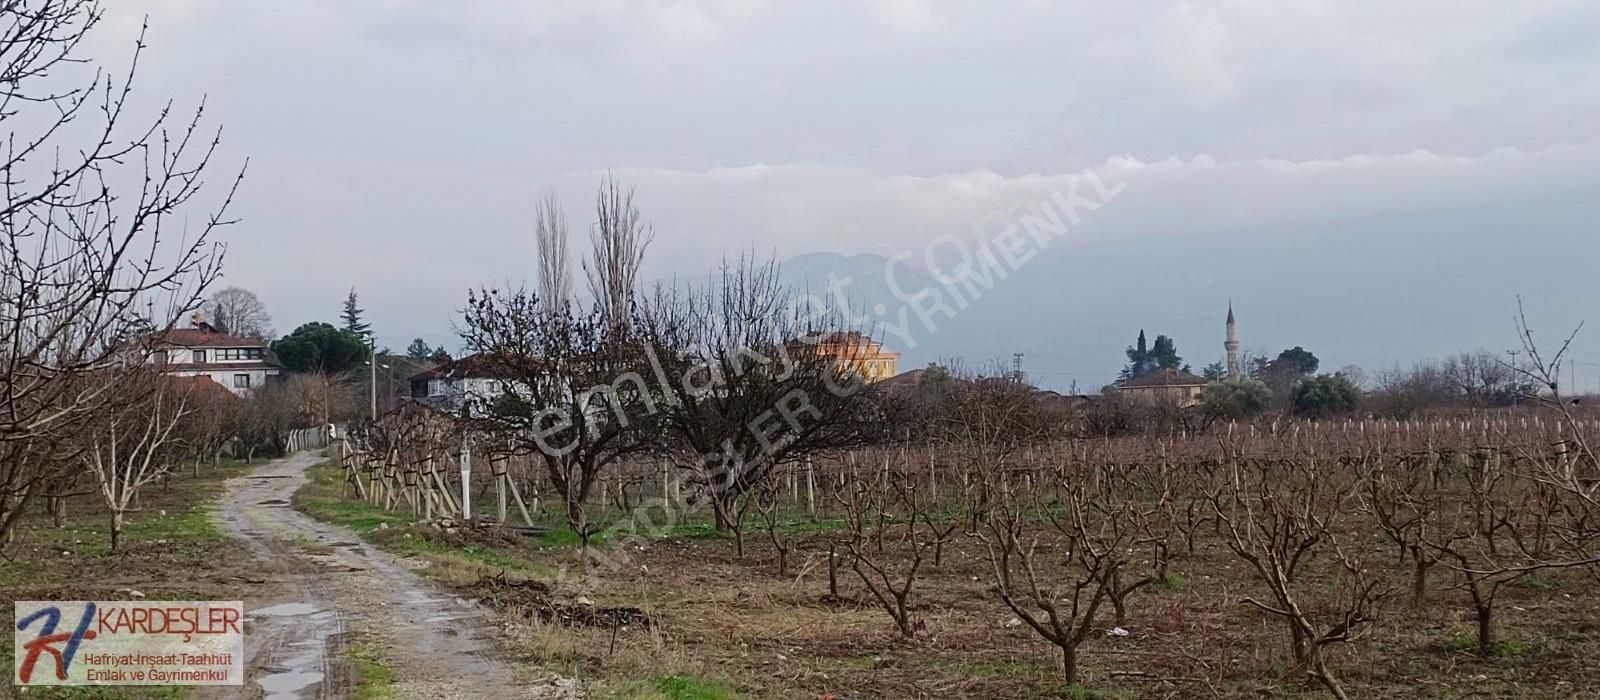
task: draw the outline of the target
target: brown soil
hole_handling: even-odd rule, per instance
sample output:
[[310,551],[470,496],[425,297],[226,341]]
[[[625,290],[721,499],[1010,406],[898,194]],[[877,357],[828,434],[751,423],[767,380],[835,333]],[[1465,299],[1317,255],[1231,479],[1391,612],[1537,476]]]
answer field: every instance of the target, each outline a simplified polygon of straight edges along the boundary
[[[790,553],[790,573],[779,578],[776,557],[757,537],[747,536],[747,557],[734,557],[732,543],[714,538],[651,543],[632,553],[631,563],[583,593],[604,605],[639,606],[657,623],[657,630],[632,630],[613,643],[607,630],[546,629],[517,620],[521,642],[512,648],[544,663],[565,664],[585,673],[618,676],[689,674],[724,680],[745,696],[759,698],[959,698],[1094,697],[1325,697],[1325,692],[1289,669],[1284,624],[1239,601],[1261,592],[1249,572],[1217,543],[1204,543],[1195,556],[1174,561],[1170,585],[1148,588],[1130,597],[1126,637],[1100,633],[1083,647],[1080,689],[1062,688],[1055,650],[1014,618],[993,595],[981,545],[965,539],[949,544],[942,567],[928,569],[917,585],[912,605],[926,632],[906,641],[847,566],[840,566],[840,598],[828,597],[825,545],[816,537],[806,549]],[[1486,661],[1469,649],[1474,628],[1462,593],[1450,588],[1450,572],[1436,571],[1431,603],[1419,609],[1404,600],[1404,567],[1394,566],[1398,593],[1380,611],[1381,619],[1354,642],[1333,648],[1333,666],[1352,697],[1411,698],[1501,697],[1570,699],[1600,685],[1600,593],[1594,579],[1574,570],[1537,577],[1504,591],[1498,622],[1505,653]],[[576,562],[575,551],[551,552],[551,566]],[[1114,625],[1107,605],[1097,627],[1108,632]]]

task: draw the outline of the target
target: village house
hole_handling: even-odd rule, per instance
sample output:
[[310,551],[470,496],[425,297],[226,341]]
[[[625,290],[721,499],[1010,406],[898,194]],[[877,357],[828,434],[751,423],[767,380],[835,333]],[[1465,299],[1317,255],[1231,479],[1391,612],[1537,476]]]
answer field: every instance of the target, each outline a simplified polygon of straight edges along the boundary
[[410,378],[411,397],[434,408],[451,412],[459,411],[471,399],[478,401],[491,401],[506,392],[507,382],[498,376],[487,359],[480,353],[449,361],[414,375]]
[[235,336],[205,322],[203,315],[198,312],[192,317],[190,328],[176,328],[152,335],[148,340],[150,353],[148,361],[164,375],[179,377],[205,377],[241,397],[253,389],[278,380],[283,370],[271,356],[265,339]]
[[1128,380],[1117,385],[1116,389],[1120,394],[1151,403],[1172,404],[1182,407],[1189,407],[1198,404],[1205,386],[1209,383],[1206,379],[1180,369],[1159,369],[1139,377]]
[[816,344],[816,350],[819,356],[832,358],[850,367],[858,375],[870,382],[885,380],[896,376],[899,353],[884,350],[882,343],[855,331],[843,331],[826,334]]

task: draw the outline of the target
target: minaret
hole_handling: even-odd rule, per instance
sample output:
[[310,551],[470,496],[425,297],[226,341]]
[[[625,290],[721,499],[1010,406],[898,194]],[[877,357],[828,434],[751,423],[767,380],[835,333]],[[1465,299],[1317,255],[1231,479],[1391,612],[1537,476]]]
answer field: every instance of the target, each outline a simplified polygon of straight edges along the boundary
[[1239,360],[1239,343],[1237,337],[1235,320],[1230,300],[1226,322],[1226,338],[1225,342],[1227,373],[1227,378],[1231,380],[1240,380],[1242,376]]

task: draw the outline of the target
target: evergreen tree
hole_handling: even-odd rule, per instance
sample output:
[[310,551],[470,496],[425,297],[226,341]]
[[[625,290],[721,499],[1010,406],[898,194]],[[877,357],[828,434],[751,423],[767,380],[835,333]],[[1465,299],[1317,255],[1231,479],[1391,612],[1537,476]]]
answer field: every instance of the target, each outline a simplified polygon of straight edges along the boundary
[[1293,407],[1298,414],[1314,417],[1323,417],[1348,413],[1356,409],[1361,399],[1361,390],[1341,374],[1328,375],[1324,374],[1309,378],[1301,382],[1295,390],[1293,397]]
[[1299,346],[1280,352],[1273,364],[1296,377],[1306,377],[1316,373],[1320,363],[1318,358],[1312,353]]
[[1236,380],[1217,381],[1207,385],[1203,391],[1201,401],[1202,411],[1211,418],[1224,420],[1247,418],[1264,412],[1270,404],[1272,395],[1266,384],[1255,380],[1242,379]]
[[320,372],[334,374],[355,369],[368,359],[369,349],[362,338],[346,330],[335,328],[327,323],[313,322],[302,325],[292,333],[271,344],[272,354],[289,370],[301,372]]
[[407,356],[416,360],[429,360],[435,351],[421,337],[413,339],[407,348]]
[[1175,343],[1170,337],[1158,334],[1152,347],[1147,342],[1145,332],[1141,329],[1135,346],[1125,349],[1129,364],[1120,372],[1119,381],[1126,381],[1140,377],[1162,369],[1189,369],[1183,363],[1182,359],[1177,353]]
[[370,340],[371,336],[370,325],[362,320],[364,310],[359,307],[357,294],[352,287],[344,303],[344,308],[341,314],[343,322],[343,329],[365,340]]
[[1141,329],[1135,345],[1126,349],[1125,353],[1128,359],[1128,363],[1121,372],[1119,376],[1119,381],[1125,381],[1137,378],[1149,373],[1154,367],[1147,343],[1145,332]]
[[1158,335],[1148,357],[1153,365],[1152,370],[1157,369],[1179,369],[1184,367],[1182,359],[1177,353],[1174,339],[1164,335]]
[[1314,374],[1319,366],[1320,361],[1314,354],[1299,346],[1281,352],[1275,359],[1268,361],[1263,358],[1258,358],[1256,366],[1251,368],[1251,376],[1266,383],[1277,396],[1292,396],[1301,382]]

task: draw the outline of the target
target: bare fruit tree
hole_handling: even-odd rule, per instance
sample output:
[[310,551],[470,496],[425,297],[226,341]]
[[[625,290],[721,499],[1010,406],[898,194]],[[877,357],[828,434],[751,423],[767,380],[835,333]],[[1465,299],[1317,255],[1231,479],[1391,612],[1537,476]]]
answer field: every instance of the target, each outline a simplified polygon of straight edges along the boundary
[[85,37],[99,25],[103,11],[93,0],[25,0],[0,6],[0,129],[7,129],[0,166],[0,393],[0,535],[7,531],[45,482],[76,462],[54,456],[89,421],[132,399],[123,370],[143,363],[152,350],[137,340],[172,325],[183,313],[198,307],[208,286],[219,276],[222,251],[211,235],[229,222],[224,213],[244,173],[241,169],[198,225],[176,232],[204,188],[221,133],[202,126],[203,104],[185,118],[174,118],[171,104],[143,120],[128,111],[138,63],[144,48],[143,32],[133,48],[132,62],[121,78],[82,55]]
[[709,500],[720,529],[737,528],[747,507],[745,500],[773,471],[811,456],[863,445],[876,435],[882,414],[873,399],[876,392],[862,377],[858,363],[870,339],[845,327],[839,315],[823,308],[801,312],[793,292],[780,281],[776,263],[743,260],[725,263],[704,289],[660,289],[644,304],[639,332],[668,381],[662,383],[661,415],[670,458],[695,487],[694,498]]
[[169,379],[140,371],[141,377],[126,386],[139,397],[95,420],[84,438],[83,463],[96,480],[99,492],[111,513],[111,550],[121,549],[125,518],[144,486],[167,475],[172,464],[180,457],[175,432],[190,411],[185,401],[185,392],[175,388]]
[[1420,455],[1400,456],[1377,462],[1363,485],[1363,495],[1359,507],[1371,517],[1386,537],[1397,549],[1400,562],[1411,561],[1411,604],[1419,606],[1426,602],[1430,572],[1439,561],[1439,551],[1427,544],[1442,527],[1440,520],[1445,513],[1445,494],[1441,479],[1441,455],[1429,450]]
[[564,504],[567,523],[585,542],[600,529],[589,521],[586,506],[601,476],[629,457],[656,450],[657,399],[648,381],[649,365],[640,349],[613,332],[616,328],[597,310],[574,309],[563,313],[548,313],[542,303],[527,291],[482,290],[470,294],[462,334],[468,348],[477,354],[461,360],[478,364],[503,387],[502,393],[469,396],[461,411],[480,429],[499,435],[520,454],[530,454],[542,464],[552,486]]
[[1017,479],[998,474],[999,488],[991,493],[981,525],[973,533],[985,547],[996,593],[1009,610],[1032,630],[1059,649],[1064,682],[1072,685],[1078,681],[1079,648],[1089,639],[1118,582],[1118,570],[1125,565],[1133,529],[1112,524],[1110,518],[1122,518],[1123,514],[1096,502],[1102,495],[1091,480],[1067,464],[1055,469],[1033,472]]
[[[846,517],[851,568],[879,606],[893,618],[900,636],[911,639],[924,629],[923,621],[913,618],[912,596],[920,575],[933,558],[936,550],[953,535],[953,530],[933,515],[939,506],[926,482],[885,465],[884,469],[870,468],[836,484],[834,497],[843,506]],[[885,540],[899,530],[898,544],[885,545]]]
[[[1247,596],[1242,601],[1281,621],[1288,628],[1292,658],[1299,668],[1341,700],[1347,696],[1327,659],[1327,647],[1351,641],[1375,618],[1377,604],[1389,594],[1380,579],[1369,576],[1353,542],[1348,548],[1340,542],[1340,520],[1351,509],[1363,475],[1360,465],[1320,457],[1316,450],[1294,447],[1289,454],[1251,458],[1235,451],[1229,458],[1229,474],[1210,496],[1226,546],[1246,564],[1269,593],[1265,600]],[[1307,580],[1317,558],[1336,561],[1338,589],[1329,595]]]
[[794,546],[782,531],[782,488],[778,478],[768,478],[756,489],[753,500],[769,542],[773,546],[778,558],[777,576],[785,576],[788,572],[788,557]]

